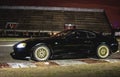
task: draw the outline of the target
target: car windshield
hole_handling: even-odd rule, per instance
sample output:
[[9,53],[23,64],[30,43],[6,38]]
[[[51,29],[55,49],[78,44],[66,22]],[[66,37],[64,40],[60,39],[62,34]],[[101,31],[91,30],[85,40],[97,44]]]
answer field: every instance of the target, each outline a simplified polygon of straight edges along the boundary
[[69,30],[64,31],[60,32],[55,35],[51,36],[54,37],[63,37],[68,35],[71,31]]

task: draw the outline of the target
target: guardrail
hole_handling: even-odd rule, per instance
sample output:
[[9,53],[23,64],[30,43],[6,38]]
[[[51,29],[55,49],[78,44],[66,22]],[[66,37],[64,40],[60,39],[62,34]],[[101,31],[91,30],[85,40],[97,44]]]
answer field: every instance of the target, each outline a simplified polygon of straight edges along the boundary
[[6,29],[8,30],[0,30],[0,37],[48,37],[55,34],[56,33],[60,32],[58,31],[54,31],[40,30],[10,30]]

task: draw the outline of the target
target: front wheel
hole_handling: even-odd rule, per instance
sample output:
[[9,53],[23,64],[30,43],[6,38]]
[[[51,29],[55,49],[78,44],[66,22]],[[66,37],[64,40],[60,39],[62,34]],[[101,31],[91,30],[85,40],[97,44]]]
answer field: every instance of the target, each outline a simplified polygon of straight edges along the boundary
[[47,46],[43,45],[38,45],[40,46],[36,46],[33,50],[33,59],[37,61],[45,61],[49,59],[50,55],[50,50]]
[[98,46],[97,51],[97,57],[102,59],[107,58],[110,54],[110,50],[108,46],[104,44],[102,44]]

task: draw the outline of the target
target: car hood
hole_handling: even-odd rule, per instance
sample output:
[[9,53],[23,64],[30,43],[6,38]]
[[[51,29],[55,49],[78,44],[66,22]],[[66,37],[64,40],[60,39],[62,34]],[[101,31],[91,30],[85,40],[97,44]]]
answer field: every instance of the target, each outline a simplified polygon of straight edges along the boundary
[[28,39],[22,42],[29,43],[33,43],[36,42],[34,43],[44,42],[42,43],[47,42],[55,39],[49,37],[45,37],[43,38],[34,38]]
[[26,43],[28,45],[25,47],[31,47],[39,43],[47,43],[48,44],[55,40],[56,39],[50,37],[48,38],[33,38],[22,41],[14,45],[15,48],[18,44],[22,43]]

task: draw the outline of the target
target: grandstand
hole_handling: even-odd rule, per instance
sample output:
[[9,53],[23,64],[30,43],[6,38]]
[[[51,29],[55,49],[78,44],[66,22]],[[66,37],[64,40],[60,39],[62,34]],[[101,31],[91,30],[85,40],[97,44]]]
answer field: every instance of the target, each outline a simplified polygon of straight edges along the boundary
[[106,34],[110,34],[111,32],[111,27],[108,20],[104,10],[102,9],[95,9],[79,8],[75,8],[57,7],[44,7],[26,6],[0,6],[0,36],[30,36],[41,36],[41,33],[46,33],[46,35],[50,33],[51,32],[56,32],[64,30],[65,23],[66,24],[73,24],[75,25],[77,29],[86,29],[98,32],[102,32]]

